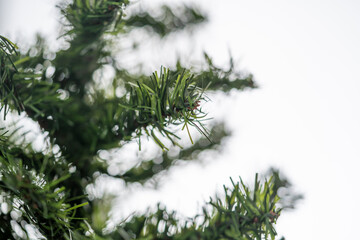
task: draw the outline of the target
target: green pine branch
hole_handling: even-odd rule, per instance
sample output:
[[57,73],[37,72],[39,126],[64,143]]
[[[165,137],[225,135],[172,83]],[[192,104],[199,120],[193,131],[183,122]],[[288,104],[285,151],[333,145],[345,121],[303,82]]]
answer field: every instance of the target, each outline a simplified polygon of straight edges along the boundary
[[[198,70],[193,70],[194,77],[198,83],[202,87],[206,87],[208,91],[217,91],[228,92],[232,89],[236,89],[241,90],[257,88],[252,74],[245,74],[242,72],[238,71],[235,67],[234,61],[232,57],[230,57],[228,69],[216,66],[213,62],[212,58],[205,52],[204,53],[205,66]],[[179,59],[177,63],[176,69],[173,70],[173,74],[177,74],[183,67]]]
[[[70,176],[67,165],[62,159],[58,159],[51,155],[45,155],[33,152],[28,146],[25,152],[23,148],[18,147],[6,136],[3,133],[0,137],[0,190],[2,194],[3,200],[8,206],[8,212],[14,211],[16,218],[11,218],[17,222],[25,221],[25,223],[30,224],[38,229],[43,236],[47,236],[48,239],[57,239],[61,238],[75,227],[79,222],[76,212],[77,209],[87,204],[87,201],[80,204],[74,204],[68,193],[68,189],[64,187],[64,183]],[[14,228],[10,232],[5,223],[1,228],[5,228],[3,232],[14,233]],[[25,224],[21,225],[22,233],[26,235]],[[6,215],[0,219],[5,220]],[[84,198],[84,195],[77,198]]]
[[[205,136],[196,141],[194,144],[187,148],[181,149],[178,155],[174,156],[170,154],[167,151],[162,153],[161,155],[149,160],[145,160],[141,162],[124,173],[120,175],[113,177],[118,177],[122,179],[127,183],[131,183],[135,182],[144,184],[158,175],[163,172],[167,171],[178,161],[193,161],[198,159],[198,154],[205,150],[217,150],[220,145],[222,140],[230,135],[230,133],[224,129],[224,124],[218,124],[211,128],[209,138],[213,140],[210,142]],[[102,172],[106,172],[105,168]]]
[[251,189],[243,183],[241,179],[237,182],[232,181],[232,187],[224,187],[224,193],[222,197],[217,197],[209,202],[201,214],[193,218],[185,220],[181,222],[175,211],[168,212],[165,208],[158,205],[157,211],[143,215],[136,216],[119,225],[116,231],[112,232],[106,239],[172,239],[176,240],[199,239],[209,240],[222,239],[256,240],[269,239],[275,239],[277,234],[274,227],[282,209],[278,202],[279,200],[278,192],[281,187],[276,183],[284,181],[275,175],[266,180],[261,183],[256,174],[254,186]]
[[152,34],[156,34],[162,38],[169,35],[169,34],[183,30],[190,30],[194,27],[198,25],[207,21],[207,16],[203,13],[197,8],[193,6],[183,5],[176,8],[172,8],[167,5],[163,5],[154,9],[152,14],[142,9],[133,13],[126,17],[122,24],[123,24],[126,32],[140,27]]
[[19,113],[24,108],[20,99],[17,92],[17,88],[14,86],[13,79],[13,75],[17,72],[16,63],[13,62],[14,55],[17,55],[17,46],[8,39],[0,35],[0,100],[2,104],[0,108],[0,112],[2,109],[4,113],[4,119],[9,110],[8,103],[13,104]]

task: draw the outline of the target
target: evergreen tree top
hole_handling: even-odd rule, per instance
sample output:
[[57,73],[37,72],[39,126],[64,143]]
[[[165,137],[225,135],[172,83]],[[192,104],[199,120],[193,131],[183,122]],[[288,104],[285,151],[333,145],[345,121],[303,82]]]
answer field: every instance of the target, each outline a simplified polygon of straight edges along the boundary
[[[256,87],[252,75],[245,75],[236,71],[231,59],[229,69],[225,70],[214,65],[211,58],[205,53],[206,67],[197,71],[184,69],[179,61],[175,68],[162,68],[148,76],[140,72],[135,74],[118,64],[111,49],[113,38],[120,39],[140,27],[162,38],[177,31],[184,31],[206,21],[206,16],[196,7],[185,5],[176,9],[166,5],[160,7],[156,16],[145,10],[136,11],[125,17],[124,11],[130,2],[117,0],[75,0],[71,3],[64,3],[59,7],[64,19],[64,31],[61,36],[70,46],[51,53],[42,37],[26,52],[19,51],[17,46],[8,39],[0,36],[0,109],[6,119],[10,111],[16,111],[37,122],[49,143],[46,150],[42,152],[35,151],[32,144],[26,142],[25,137],[9,126],[1,129],[0,142],[0,202],[4,209],[0,215],[0,239],[24,239],[34,236],[50,239],[275,239],[276,233],[274,226],[284,204],[279,203],[278,189],[289,186],[276,173],[261,185],[256,174],[254,189],[250,189],[241,180],[230,188],[225,187],[224,197],[212,200],[202,214],[181,224],[175,212],[169,212],[159,205],[156,212],[133,216],[116,226],[115,230],[108,232],[104,231],[108,217],[102,218],[101,211],[110,208],[105,196],[103,200],[91,199],[85,189],[94,182],[99,174],[108,174],[108,163],[99,157],[99,151],[120,148],[131,140],[137,140],[140,148],[142,136],[149,136],[164,151],[156,159],[139,159],[138,164],[112,177],[121,179],[127,184],[147,182],[173,166],[178,159],[192,160],[198,152],[208,149],[215,149],[228,134],[221,123],[209,125],[201,106],[207,100],[206,93],[210,91],[225,91],[250,89]],[[97,88],[94,73],[106,65],[111,67],[116,72],[109,89]],[[177,125],[187,132],[191,146],[184,148],[178,142],[180,137],[172,128]],[[177,156],[172,156],[166,151],[172,145],[182,148]],[[189,128],[196,128],[202,135],[201,139],[192,138]],[[126,94],[117,94],[119,88]]]

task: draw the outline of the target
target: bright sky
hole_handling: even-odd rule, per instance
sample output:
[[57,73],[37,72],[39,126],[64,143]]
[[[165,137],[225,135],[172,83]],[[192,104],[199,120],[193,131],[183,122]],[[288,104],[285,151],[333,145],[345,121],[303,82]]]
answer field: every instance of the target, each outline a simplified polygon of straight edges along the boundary
[[[242,93],[232,92],[231,97],[217,96],[207,106],[217,119],[225,119],[233,132],[233,137],[227,141],[220,155],[210,156],[213,160],[182,166],[171,170],[157,192],[151,190],[135,193],[120,205],[119,210],[129,213],[143,206],[161,201],[189,216],[196,212],[204,202],[225,184],[230,184],[229,177],[241,176],[251,184],[255,173],[267,170],[269,166],[279,167],[294,184],[297,190],[305,194],[305,199],[294,212],[285,213],[281,216],[277,228],[280,235],[292,240],[315,239],[353,239],[357,234],[359,210],[357,204],[360,196],[358,182],[360,147],[360,14],[360,2],[355,0],[297,1],[276,0],[270,1],[216,0],[196,1],[209,12],[211,22],[197,34],[195,40],[181,43],[194,49],[197,55],[204,49],[220,64],[225,63],[228,57],[229,48],[241,68],[253,73],[260,88],[255,90]],[[55,11],[51,6],[54,1],[13,1],[0,16],[0,34],[19,34],[25,37],[37,30],[51,35],[56,25]],[[0,0],[0,8],[2,3],[11,1]]]

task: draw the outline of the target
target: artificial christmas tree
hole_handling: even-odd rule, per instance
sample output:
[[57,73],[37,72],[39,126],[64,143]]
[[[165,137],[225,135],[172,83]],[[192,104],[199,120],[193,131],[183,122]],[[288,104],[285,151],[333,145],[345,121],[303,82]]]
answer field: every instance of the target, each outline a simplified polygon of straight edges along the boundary
[[[285,203],[278,205],[278,189],[289,185],[276,173],[261,185],[256,175],[254,189],[249,189],[241,180],[233,183],[232,188],[225,188],[224,196],[211,201],[200,215],[184,222],[178,219],[175,212],[169,212],[159,205],[157,211],[132,216],[111,230],[106,230],[110,206],[106,198],[96,199],[89,197],[86,188],[93,183],[100,174],[108,175],[108,163],[99,157],[99,152],[119,148],[130,141],[138,140],[139,150],[143,147],[141,142],[143,135],[150,138],[164,151],[154,159],[139,159],[138,164],[110,176],[121,179],[127,184],[138,183],[143,184],[171,167],[177,159],[193,160],[200,151],[217,147],[227,133],[222,124],[214,124],[210,128],[201,107],[206,98],[206,91],[229,91],[233,89],[241,90],[255,87],[251,74],[244,76],[236,72],[232,63],[228,71],[214,66],[210,57],[205,54],[206,68],[197,71],[184,69],[179,61],[174,69],[161,68],[150,76],[130,72],[118,62],[112,49],[114,39],[121,39],[136,29],[142,28],[162,38],[175,31],[180,31],[204,22],[207,18],[195,8],[187,6],[175,9],[164,5],[155,16],[144,10],[124,16],[125,8],[131,3],[127,1],[89,0],[74,0],[73,3],[64,3],[60,8],[64,19],[63,42],[68,43],[55,52],[51,52],[43,39],[39,38],[36,44],[26,51],[19,50],[15,44],[5,37],[0,37],[0,88],[1,112],[5,118],[12,112],[16,111],[38,123],[48,143],[43,151],[35,151],[33,144],[26,142],[25,134],[17,134],[17,128],[6,126],[1,129],[0,150],[0,192],[1,196],[0,239],[20,239],[35,238],[58,239],[275,239],[274,225]],[[107,89],[98,88],[95,72],[105,66],[111,67],[115,73]],[[179,136],[172,126],[178,125],[187,132],[189,140],[194,144],[184,149],[179,142]],[[199,139],[192,139],[190,127],[197,129],[203,137]],[[168,154],[169,146],[175,146],[180,149],[178,155]]]

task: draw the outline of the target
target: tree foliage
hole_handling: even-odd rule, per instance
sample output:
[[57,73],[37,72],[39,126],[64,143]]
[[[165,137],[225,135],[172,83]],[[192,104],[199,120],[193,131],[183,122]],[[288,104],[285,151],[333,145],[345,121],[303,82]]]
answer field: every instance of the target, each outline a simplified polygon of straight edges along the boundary
[[[131,4],[125,0],[75,0],[70,3],[63,3],[59,7],[63,17],[63,31],[61,38],[68,44],[55,52],[51,51],[44,40],[39,37],[37,43],[26,51],[19,51],[17,46],[8,39],[0,35],[0,89],[1,111],[5,119],[11,110],[24,114],[39,125],[48,142],[45,151],[37,152],[31,143],[27,143],[24,135],[17,134],[17,130],[6,126],[0,130],[0,201],[2,212],[0,216],[0,239],[25,239],[31,237],[53,239],[274,239],[276,235],[274,227],[284,204],[279,203],[278,189],[288,186],[276,173],[262,184],[256,175],[255,185],[251,190],[240,180],[232,183],[232,188],[224,187],[224,195],[209,202],[201,215],[185,220],[160,205],[156,211],[132,216],[109,231],[104,230],[109,219],[103,209],[111,210],[105,196],[102,200],[89,197],[85,188],[94,182],[100,174],[108,175],[109,163],[99,156],[99,152],[119,148],[130,141],[137,140],[140,148],[142,136],[148,136],[164,151],[154,159],[138,159],[138,164],[112,175],[130,185],[134,183],[144,184],[170,168],[179,160],[196,160],[197,153],[210,149],[217,149],[222,139],[229,134],[221,123],[209,126],[201,106],[207,100],[206,93],[210,91],[225,91],[255,88],[252,75],[245,75],[236,71],[231,59],[229,69],[222,69],[214,65],[210,57],[205,53],[206,67],[197,71],[184,69],[179,63],[171,69],[162,67],[149,77],[140,72],[132,73],[118,63],[111,48],[113,39],[121,39],[139,27],[161,38],[178,31],[187,31],[206,21],[207,17],[198,8],[188,5],[173,7],[165,5],[159,7],[156,11],[143,9],[127,15],[125,9]],[[109,65],[115,73],[107,90],[97,87],[96,72],[104,68]],[[173,128],[177,125],[186,130],[192,145],[184,148],[179,142],[180,137]],[[199,139],[191,137],[189,128],[196,128],[203,137]],[[181,150],[176,156],[169,154],[168,149],[172,144]]]

